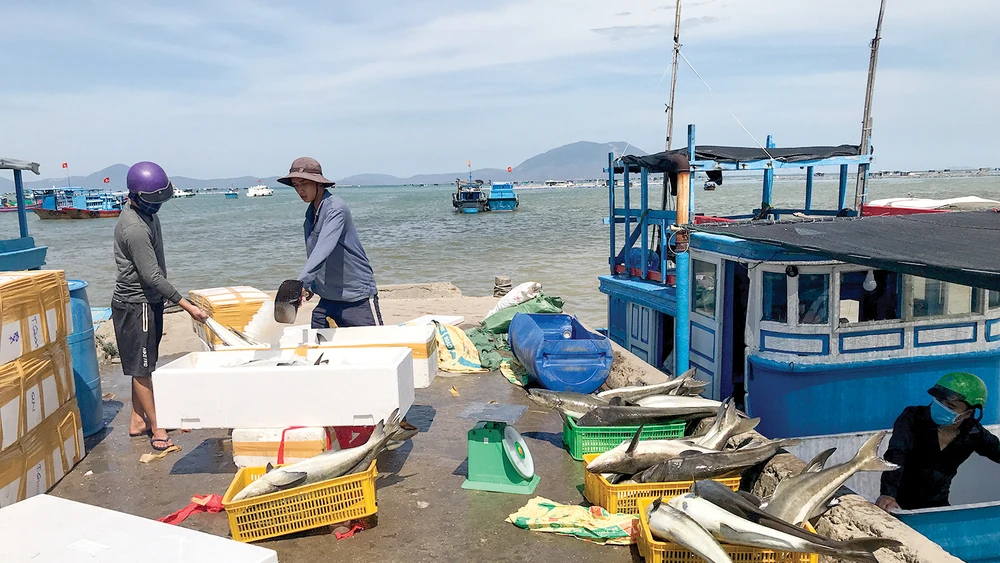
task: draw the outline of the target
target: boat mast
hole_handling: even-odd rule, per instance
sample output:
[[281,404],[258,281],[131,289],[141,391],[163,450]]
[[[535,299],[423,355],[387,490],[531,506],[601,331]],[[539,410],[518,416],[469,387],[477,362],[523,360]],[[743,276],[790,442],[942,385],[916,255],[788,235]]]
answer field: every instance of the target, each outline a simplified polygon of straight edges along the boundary
[[677,76],[678,56],[680,47],[679,38],[681,18],[681,0],[677,0],[675,11],[675,25],[673,38],[674,44],[672,58],[672,68],[669,101],[666,111],[667,113],[667,125],[666,150],[671,150],[674,111],[676,80]]
[[[867,155],[870,151],[869,143],[872,130],[872,108],[874,88],[879,48],[883,18],[886,4],[886,0],[882,0],[876,28],[875,36],[871,42],[871,53],[862,126],[862,132],[860,150],[861,155]],[[859,211],[867,196],[867,188],[869,164],[859,164],[858,170],[854,210]]]

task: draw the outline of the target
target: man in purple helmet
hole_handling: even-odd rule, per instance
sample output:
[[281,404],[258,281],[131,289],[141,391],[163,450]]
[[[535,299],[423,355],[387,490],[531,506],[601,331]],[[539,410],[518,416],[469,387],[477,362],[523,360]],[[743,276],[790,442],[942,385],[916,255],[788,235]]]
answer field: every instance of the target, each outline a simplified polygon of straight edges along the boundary
[[294,188],[301,199],[309,205],[305,215],[304,230],[307,259],[298,279],[302,281],[306,299],[315,293],[321,298],[313,312],[311,327],[316,328],[329,328],[328,318],[332,318],[338,327],[382,325],[373,270],[368,260],[348,207],[342,199],[333,195],[327,188],[335,185],[324,177],[320,163],[311,157],[302,157],[293,161],[288,174],[277,181]]
[[157,213],[161,205],[172,197],[173,187],[163,169],[153,162],[139,162],[130,168],[127,175],[128,200],[119,217],[114,236],[114,252],[117,269],[117,278],[112,300],[112,316],[123,373],[132,377],[132,410],[129,432],[132,437],[149,435],[154,450],[161,451],[173,446],[165,429],[158,427],[155,414],[151,376],[158,358],[158,348],[163,332],[164,299],[177,304],[197,321],[204,322],[209,317],[206,313],[182,297],[166,278],[166,269],[160,222]]

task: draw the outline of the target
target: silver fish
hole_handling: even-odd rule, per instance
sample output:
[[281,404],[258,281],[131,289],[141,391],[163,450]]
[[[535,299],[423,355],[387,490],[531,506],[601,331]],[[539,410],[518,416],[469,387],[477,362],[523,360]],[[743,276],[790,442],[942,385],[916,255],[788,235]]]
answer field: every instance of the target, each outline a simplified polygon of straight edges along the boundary
[[559,392],[542,389],[529,389],[528,398],[537,404],[560,411],[564,414],[578,419],[594,408],[608,405],[608,401],[589,395],[577,393]]
[[728,400],[724,407],[722,417],[716,419],[716,424],[707,434],[694,442],[699,445],[714,450],[722,450],[726,445],[731,437],[751,431],[759,424],[761,418],[743,419],[738,416],[734,401]]
[[801,553],[815,553],[837,557],[861,563],[878,563],[873,554],[874,550],[885,547],[894,547],[900,544],[894,540],[881,538],[866,538],[837,542],[829,541],[837,546],[833,547],[827,542],[818,542],[774,529],[740,517],[717,505],[692,493],[672,498],[668,504],[689,516],[718,540],[730,544],[769,549],[779,551]]
[[887,432],[881,431],[871,436],[850,461],[815,472],[805,472],[785,478],[779,483],[765,509],[769,514],[795,524],[799,524],[819,513],[840,487],[857,471],[891,471],[897,469],[897,465],[885,461],[878,456],[878,449]]
[[684,451],[711,451],[686,440],[681,439],[653,440],[640,441],[639,437],[644,427],[641,426],[631,440],[601,454],[586,466],[587,471],[598,473],[614,473],[628,475],[634,474],[675,457]]
[[732,563],[731,558],[707,530],[683,512],[667,503],[662,503],[662,496],[646,507],[646,513],[649,524],[651,535],[658,539],[673,542],[686,548],[709,563]]
[[[663,423],[676,420],[692,420],[710,417],[715,412],[716,407],[706,403],[698,404],[691,403],[683,405],[655,408],[636,406],[626,406],[608,405],[591,408],[588,413],[576,420],[578,426],[637,426],[643,424]],[[671,397],[675,399],[693,399],[689,397]]]
[[633,402],[644,397],[661,394],[665,394],[672,390],[680,388],[684,385],[685,381],[692,379],[695,374],[696,368],[692,368],[679,376],[662,383],[650,385],[623,387],[600,392],[596,396],[602,399],[609,400],[615,397],[619,397],[628,402]]
[[388,422],[380,421],[367,442],[361,446],[344,450],[336,450],[328,451],[302,461],[269,471],[248,485],[233,497],[234,502],[263,495],[294,487],[306,485],[338,477],[346,474],[361,463],[373,451],[380,452],[384,450],[390,436],[400,431],[397,408],[389,417]]
[[708,412],[715,413],[718,408],[722,406],[722,402],[697,396],[659,395],[654,395],[637,400],[635,404],[639,406],[653,408],[666,408],[686,406],[698,406],[709,410]]
[[672,459],[654,466],[636,475],[634,479],[639,482],[662,482],[693,481],[719,477],[754,466],[771,458],[783,447],[797,444],[801,441],[797,439],[781,439],[730,451],[684,452]]

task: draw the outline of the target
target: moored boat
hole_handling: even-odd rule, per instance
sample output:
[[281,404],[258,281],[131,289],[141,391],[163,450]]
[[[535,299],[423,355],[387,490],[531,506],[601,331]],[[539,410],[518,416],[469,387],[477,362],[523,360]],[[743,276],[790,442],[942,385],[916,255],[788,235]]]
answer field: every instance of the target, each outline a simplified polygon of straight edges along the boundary
[[452,195],[453,206],[456,212],[468,214],[476,213],[489,210],[489,205],[487,195],[482,189],[482,180],[464,182],[459,179],[456,180],[457,190]]
[[488,200],[488,207],[490,211],[514,211],[519,205],[519,199],[513,188],[513,182],[499,183],[495,182],[491,184]]
[[94,219],[118,217],[122,210],[123,198],[119,195],[94,189],[71,188],[36,191],[36,198],[41,198],[41,203],[32,210],[41,219],[47,220],[60,219]]
[[273,189],[265,185],[256,185],[247,188],[246,193],[246,197],[265,197],[273,195]]
[[225,198],[228,199],[238,199],[239,195],[239,191],[235,188],[229,188],[225,193]]
[[180,189],[175,189],[173,193],[172,198],[186,198],[195,196],[197,194],[193,191]]

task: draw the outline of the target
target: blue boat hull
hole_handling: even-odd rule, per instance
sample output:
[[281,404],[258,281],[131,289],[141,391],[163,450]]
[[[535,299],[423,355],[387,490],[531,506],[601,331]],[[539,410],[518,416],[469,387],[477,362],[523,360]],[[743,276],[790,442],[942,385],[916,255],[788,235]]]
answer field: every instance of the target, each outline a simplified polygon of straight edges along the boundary
[[[931,399],[926,392],[943,374],[953,371],[964,371],[976,374],[986,381],[989,396],[1000,396],[996,374],[1000,369],[1000,350],[985,352],[849,364],[827,364],[813,367],[765,360],[753,355],[749,356],[750,372],[747,385],[747,405],[750,416],[762,418],[758,430],[770,438],[809,436],[866,431],[871,429],[892,428],[900,410],[885,405],[904,405],[929,404]],[[982,424],[1000,424],[1000,402],[990,402],[983,414]],[[823,406],[823,416],[816,417],[816,406]]]
[[596,391],[605,382],[611,370],[613,353],[610,341],[603,335],[589,331],[572,316],[563,314],[532,314],[518,313],[512,318],[509,330],[509,341],[515,357],[527,370],[535,382],[550,390],[589,393]]
[[905,511],[897,515],[899,519],[929,539],[938,544],[952,555],[970,563],[1000,563],[1000,502],[988,503],[912,511]]
[[505,198],[499,199],[489,198],[489,207],[491,211],[514,211],[517,207],[518,201],[515,199],[511,199]]

